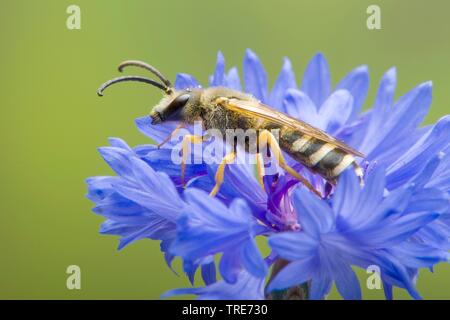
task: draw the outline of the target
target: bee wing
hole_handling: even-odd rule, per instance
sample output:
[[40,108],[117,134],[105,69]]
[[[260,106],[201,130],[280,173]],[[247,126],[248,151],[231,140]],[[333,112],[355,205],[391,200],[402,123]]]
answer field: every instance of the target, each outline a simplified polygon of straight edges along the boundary
[[299,131],[310,136],[335,145],[342,150],[359,157],[364,157],[363,154],[331,136],[323,131],[312,126],[302,121],[289,116],[270,107],[259,102],[246,100],[223,98],[218,98],[217,102],[227,109],[246,115],[265,119],[288,127]]

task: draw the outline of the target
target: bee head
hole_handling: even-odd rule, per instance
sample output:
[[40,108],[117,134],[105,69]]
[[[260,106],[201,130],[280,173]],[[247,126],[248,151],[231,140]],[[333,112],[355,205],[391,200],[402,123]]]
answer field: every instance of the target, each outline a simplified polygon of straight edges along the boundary
[[[121,73],[125,67],[133,66],[145,69],[149,71],[157,77],[158,77],[161,82],[150,79],[146,77],[138,76],[123,76],[112,79],[102,84],[97,91],[98,96],[103,96],[104,90],[110,86],[117,83],[130,81],[147,83],[164,91],[166,97],[160,102],[158,110],[156,110],[151,113],[152,123],[159,123],[166,120],[172,120],[179,112],[189,99],[189,94],[177,94],[175,93],[171,83],[165,76],[154,67],[144,62],[135,60],[128,60],[123,62],[119,65],[118,69]],[[170,101],[169,105],[166,101]]]
[[163,98],[160,102],[153,110],[150,114],[150,116],[152,119],[152,124],[157,124],[166,121],[180,121],[184,119],[184,113],[185,107],[189,105],[192,101],[195,95],[189,90],[185,90],[180,92],[175,92],[168,96]]
[[98,96],[103,96],[104,90],[115,83],[130,81],[147,83],[164,91],[165,95],[163,98],[150,114],[152,120],[151,124],[157,124],[166,121],[179,121],[185,120],[187,114],[194,115],[193,113],[189,113],[199,103],[200,95],[199,90],[196,89],[192,90],[188,89],[180,91],[174,89],[170,81],[160,72],[154,67],[144,62],[135,60],[128,60],[123,62],[119,65],[118,69],[121,73],[125,67],[133,66],[145,69],[149,71],[161,81],[157,81],[141,76],[124,76],[115,78],[108,81],[101,85],[97,92]]

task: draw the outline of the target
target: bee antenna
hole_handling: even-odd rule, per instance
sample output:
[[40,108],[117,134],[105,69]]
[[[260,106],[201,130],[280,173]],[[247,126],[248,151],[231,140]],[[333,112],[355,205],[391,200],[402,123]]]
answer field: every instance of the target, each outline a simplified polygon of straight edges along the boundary
[[132,66],[140,67],[149,71],[159,78],[166,86],[167,87],[172,87],[172,85],[170,81],[164,76],[163,76],[161,72],[154,67],[144,62],[137,60],[126,60],[119,64],[118,68],[119,72],[122,72],[125,67]]
[[137,76],[121,76],[123,77],[118,77],[110,80],[102,84],[97,91],[98,96],[103,96],[103,93],[105,89],[114,84],[117,83],[129,81],[141,82],[150,84],[164,91],[168,94],[172,93],[172,89],[154,80],[145,77]]

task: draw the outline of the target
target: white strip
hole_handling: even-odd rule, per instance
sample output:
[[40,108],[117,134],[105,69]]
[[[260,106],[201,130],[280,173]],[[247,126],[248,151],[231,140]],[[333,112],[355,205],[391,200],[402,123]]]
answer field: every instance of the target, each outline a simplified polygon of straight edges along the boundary
[[355,172],[357,176],[362,177],[363,177],[363,172],[362,170],[359,166],[355,168]]
[[341,162],[334,168],[333,169],[332,173],[334,177],[336,177],[340,175],[354,160],[354,158],[352,155],[346,154],[348,155],[345,155]]
[[334,145],[330,143],[326,143],[318,150],[309,157],[309,159],[310,165],[314,166],[315,165],[321,160],[330,152],[334,149],[335,149],[335,146]]
[[309,144],[308,143],[311,138],[311,137],[306,135],[298,139],[293,143],[293,147],[292,147],[294,152],[304,152],[307,148]]

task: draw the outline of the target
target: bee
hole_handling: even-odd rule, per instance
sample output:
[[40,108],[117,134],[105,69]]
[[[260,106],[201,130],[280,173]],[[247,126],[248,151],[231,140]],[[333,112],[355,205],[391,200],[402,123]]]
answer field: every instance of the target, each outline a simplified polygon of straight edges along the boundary
[[[168,79],[154,67],[144,62],[133,60],[126,60],[119,65],[119,71],[123,71],[125,67],[134,66],[148,70],[161,81],[156,81],[149,78],[138,76],[122,76],[105,82],[97,91],[98,95],[102,96],[105,89],[114,84],[127,81],[134,81],[147,83],[162,90],[165,95],[153,109],[150,114],[152,126],[168,121],[176,121],[180,123],[174,131],[159,146],[169,141],[176,132],[187,124],[192,124],[196,121],[201,121],[205,130],[215,129],[225,133],[227,129],[254,129],[257,133],[258,145],[267,146],[281,168],[297,179],[318,196],[322,197],[321,193],[317,190],[301,175],[287,164],[283,151],[314,173],[318,174],[333,185],[337,183],[338,178],[343,171],[351,165],[363,185],[363,173],[355,158],[365,156],[347,145],[321,130],[270,107],[248,94],[222,87],[196,88],[181,90],[176,90]],[[234,145],[231,152],[225,155],[221,161],[215,175],[215,185],[210,194],[215,197],[224,179],[224,171],[227,164],[233,163],[236,157],[236,145]],[[188,153],[189,144],[196,144],[204,142],[207,137],[187,134],[182,138],[182,148],[181,177],[183,182]],[[258,180],[263,189],[264,163],[259,148],[256,152]],[[270,132],[279,129],[278,139]]]

